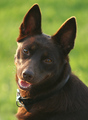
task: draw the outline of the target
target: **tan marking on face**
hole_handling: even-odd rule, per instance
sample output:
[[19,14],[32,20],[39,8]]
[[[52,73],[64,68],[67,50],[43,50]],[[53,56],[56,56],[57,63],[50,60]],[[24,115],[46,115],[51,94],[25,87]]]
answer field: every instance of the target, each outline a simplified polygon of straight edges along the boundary
[[33,45],[31,47],[32,50],[36,49],[36,47],[37,46]]

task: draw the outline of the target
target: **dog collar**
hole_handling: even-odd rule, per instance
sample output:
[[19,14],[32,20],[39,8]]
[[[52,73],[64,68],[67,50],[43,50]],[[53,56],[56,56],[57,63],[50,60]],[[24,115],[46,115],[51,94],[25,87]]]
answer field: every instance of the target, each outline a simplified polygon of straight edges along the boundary
[[16,105],[19,107],[25,107],[28,112],[28,107],[29,109],[28,105],[31,105],[35,103],[33,99],[30,99],[25,97],[21,97],[20,95],[20,91],[21,90],[17,89],[17,94],[16,101]]
[[32,105],[36,103],[44,100],[54,95],[59,92],[61,88],[63,88],[65,84],[66,84],[70,77],[71,69],[69,63],[67,69],[64,69],[64,71],[66,71],[61,81],[56,87],[54,90],[52,90],[48,93],[44,95],[42,95],[34,99],[23,97],[20,96],[20,92],[18,88],[17,91],[17,95],[16,100],[16,104],[18,107],[22,107],[26,108],[27,111],[29,111],[29,109]]

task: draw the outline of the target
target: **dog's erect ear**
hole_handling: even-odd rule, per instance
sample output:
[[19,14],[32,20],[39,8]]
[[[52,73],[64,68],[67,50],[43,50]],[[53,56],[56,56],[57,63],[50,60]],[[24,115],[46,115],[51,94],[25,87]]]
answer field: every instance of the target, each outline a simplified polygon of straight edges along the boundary
[[74,42],[76,35],[76,21],[75,17],[72,17],[66,21],[60,28],[55,35],[52,36],[52,38],[56,44],[60,45],[60,46],[62,49],[65,55],[67,55],[74,46]]
[[28,35],[32,35],[41,34],[42,33],[41,26],[41,13],[38,5],[36,4],[32,6],[25,16],[22,23],[21,22],[20,31],[20,37],[27,36]]

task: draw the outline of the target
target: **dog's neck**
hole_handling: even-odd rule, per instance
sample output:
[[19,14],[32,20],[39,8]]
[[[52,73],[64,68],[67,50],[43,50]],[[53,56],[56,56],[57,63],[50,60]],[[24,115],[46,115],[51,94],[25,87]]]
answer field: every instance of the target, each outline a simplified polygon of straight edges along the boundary
[[17,91],[17,99],[16,102],[18,107],[18,101],[20,105],[26,108],[27,111],[29,111],[29,110],[32,106],[32,105],[41,101],[47,100],[46,99],[51,97],[51,96],[55,95],[59,92],[61,88],[63,88],[69,79],[71,73],[71,69],[69,64],[66,64],[64,70],[65,72],[62,78],[61,77],[61,82],[54,88],[47,93],[44,94],[39,96],[38,97],[34,99],[23,97],[20,96],[20,91]]

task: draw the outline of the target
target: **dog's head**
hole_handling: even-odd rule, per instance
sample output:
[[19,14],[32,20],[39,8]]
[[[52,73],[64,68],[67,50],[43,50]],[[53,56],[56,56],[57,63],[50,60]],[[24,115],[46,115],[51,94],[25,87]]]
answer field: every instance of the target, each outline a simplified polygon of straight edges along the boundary
[[[17,71],[16,78],[18,86],[22,91],[26,91],[26,93],[33,90],[33,91],[38,92],[44,91],[49,89],[53,87],[55,82],[56,82],[62,72],[63,69],[65,64],[68,62],[68,54],[70,51],[74,46],[74,42],[76,34],[76,24],[75,17],[73,17],[67,20],[53,36],[49,36],[42,33],[41,26],[41,13],[38,5],[36,3],[28,12],[25,16],[22,23],[20,27],[20,33],[18,39],[17,37],[17,42],[18,46],[15,57],[15,62]],[[52,30],[52,26],[51,24],[51,28]]]

